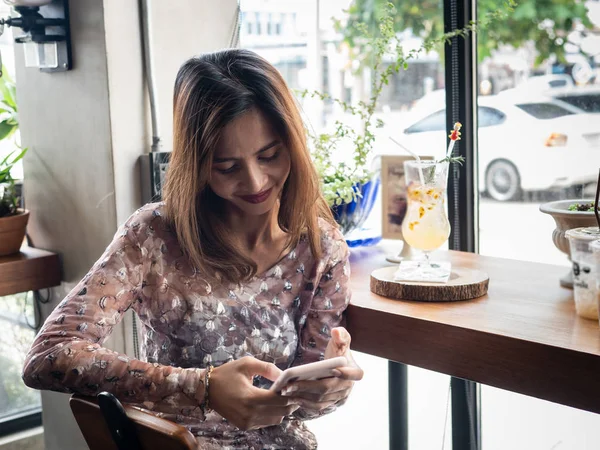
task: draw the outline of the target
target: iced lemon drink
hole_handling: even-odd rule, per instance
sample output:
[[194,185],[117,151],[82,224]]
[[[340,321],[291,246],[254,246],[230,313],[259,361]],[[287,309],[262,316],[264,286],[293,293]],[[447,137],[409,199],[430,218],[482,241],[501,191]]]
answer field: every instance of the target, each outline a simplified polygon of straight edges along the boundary
[[450,234],[450,225],[445,212],[445,190],[439,187],[424,185],[418,183],[414,183],[408,187],[407,197],[408,203],[406,215],[402,227],[403,236],[406,242],[412,247],[426,251],[432,251],[437,249],[443,245],[447,240]]
[[422,161],[405,161],[405,172],[407,187],[407,211],[402,226],[403,239],[411,246],[426,252],[430,252],[439,248],[446,242],[450,234],[450,225],[446,214],[445,205],[448,163],[446,162]]

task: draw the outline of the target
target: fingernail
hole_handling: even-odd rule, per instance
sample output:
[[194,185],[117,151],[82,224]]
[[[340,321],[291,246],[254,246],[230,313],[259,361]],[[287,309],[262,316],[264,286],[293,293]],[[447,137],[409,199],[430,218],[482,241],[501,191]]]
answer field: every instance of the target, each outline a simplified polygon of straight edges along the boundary
[[297,391],[297,387],[291,386],[292,387],[287,387],[282,390],[281,393],[282,396],[290,396],[293,392]]
[[340,377],[342,374],[339,370],[335,369],[334,370],[333,368],[332,373],[335,377]]

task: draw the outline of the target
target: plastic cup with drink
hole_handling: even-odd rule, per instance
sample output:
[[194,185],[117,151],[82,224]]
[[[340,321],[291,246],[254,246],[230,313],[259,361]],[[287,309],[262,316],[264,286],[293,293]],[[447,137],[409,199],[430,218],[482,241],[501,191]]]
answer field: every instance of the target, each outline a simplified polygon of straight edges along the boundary
[[575,305],[577,314],[582,317],[590,319],[598,320],[598,298],[597,275],[597,265],[591,244],[600,238],[600,231],[598,227],[582,227],[569,230],[565,233],[570,245],[571,257],[574,283],[573,284]]

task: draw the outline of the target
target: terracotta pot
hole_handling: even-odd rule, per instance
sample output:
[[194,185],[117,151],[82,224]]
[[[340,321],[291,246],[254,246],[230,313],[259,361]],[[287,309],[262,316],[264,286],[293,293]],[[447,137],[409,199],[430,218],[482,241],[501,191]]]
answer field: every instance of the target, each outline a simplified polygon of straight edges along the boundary
[[0,256],[10,255],[19,252],[23,242],[29,217],[29,211],[25,210],[20,210],[21,212],[17,215],[0,218]]
[[[552,238],[554,244],[559,250],[567,255],[570,261],[570,252],[569,243],[565,235],[566,231],[573,228],[597,226],[596,218],[593,212],[587,211],[569,211],[568,208],[572,203],[590,203],[594,201],[593,199],[573,199],[571,200],[564,200],[545,203],[540,206],[540,211],[552,216],[556,223],[556,228],[553,232]],[[571,288],[573,287],[572,271],[569,269],[569,273],[560,279],[561,286]]]

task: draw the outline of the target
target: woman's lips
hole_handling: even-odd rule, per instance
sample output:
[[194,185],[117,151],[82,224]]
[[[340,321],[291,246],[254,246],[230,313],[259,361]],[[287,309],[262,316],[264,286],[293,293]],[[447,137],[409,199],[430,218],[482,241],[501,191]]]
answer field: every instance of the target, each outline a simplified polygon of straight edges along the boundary
[[240,196],[240,198],[247,202],[251,203],[256,204],[262,203],[268,199],[271,193],[273,188],[261,192],[255,195]]

